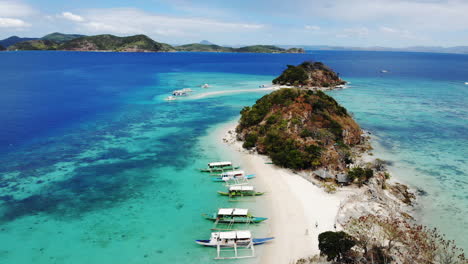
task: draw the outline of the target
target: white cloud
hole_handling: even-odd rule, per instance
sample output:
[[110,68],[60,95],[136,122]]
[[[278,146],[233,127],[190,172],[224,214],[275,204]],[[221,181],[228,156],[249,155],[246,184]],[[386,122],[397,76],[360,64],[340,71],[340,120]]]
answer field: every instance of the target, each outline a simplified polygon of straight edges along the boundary
[[83,22],[85,19],[82,17],[78,15],[74,14],[70,12],[64,12],[61,14],[61,18],[62,17],[68,20],[76,22]]
[[307,25],[304,27],[306,30],[315,31],[319,31],[321,28],[319,26],[311,25]]
[[342,33],[337,34],[337,37],[343,38],[348,37],[365,37],[369,35],[369,29],[365,27],[357,27],[355,28],[345,28]]
[[32,26],[20,19],[10,18],[1,18],[0,16],[0,28],[20,28],[27,27]]
[[18,1],[6,1],[0,0],[0,17],[23,17],[28,16],[34,13],[34,10],[29,6]]
[[90,10],[83,15],[83,20],[90,21],[78,25],[80,30],[84,32],[95,33],[133,34],[143,33],[151,35],[152,34],[167,36],[194,36],[208,32],[213,33],[224,33],[231,34],[235,32],[252,32],[266,27],[261,24],[228,22],[219,20],[202,18],[167,16],[144,12],[138,9],[130,8],[117,8],[115,9],[100,9]]
[[404,30],[396,28],[393,28],[385,26],[382,26],[379,28],[380,32],[396,36],[403,38],[410,39],[422,39],[414,34],[408,30]]

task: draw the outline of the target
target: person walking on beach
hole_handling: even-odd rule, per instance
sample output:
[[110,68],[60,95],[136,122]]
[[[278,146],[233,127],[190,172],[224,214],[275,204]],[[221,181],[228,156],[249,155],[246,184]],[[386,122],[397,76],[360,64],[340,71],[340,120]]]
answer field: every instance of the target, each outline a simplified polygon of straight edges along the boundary
[[315,224],[316,228],[318,228],[318,224],[317,220]]

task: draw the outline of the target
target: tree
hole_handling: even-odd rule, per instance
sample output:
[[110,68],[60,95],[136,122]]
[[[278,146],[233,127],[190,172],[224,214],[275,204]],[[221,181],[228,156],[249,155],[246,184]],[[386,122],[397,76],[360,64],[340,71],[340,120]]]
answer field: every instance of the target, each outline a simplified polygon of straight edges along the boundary
[[319,248],[321,252],[321,255],[326,255],[328,261],[332,260],[336,260],[338,261],[342,260],[344,255],[350,251],[355,244],[354,238],[342,231],[336,232],[330,231],[320,233],[318,238],[319,240]]
[[424,226],[411,224],[404,220],[394,217],[379,216],[370,214],[368,215],[350,219],[344,226],[345,231],[349,233],[355,239],[357,247],[363,251],[363,255],[369,263],[379,263],[386,264],[396,260],[397,263],[408,264],[427,264],[431,263],[444,264],[467,264],[466,259],[462,249],[458,248],[453,241],[447,240],[434,229],[430,229]]

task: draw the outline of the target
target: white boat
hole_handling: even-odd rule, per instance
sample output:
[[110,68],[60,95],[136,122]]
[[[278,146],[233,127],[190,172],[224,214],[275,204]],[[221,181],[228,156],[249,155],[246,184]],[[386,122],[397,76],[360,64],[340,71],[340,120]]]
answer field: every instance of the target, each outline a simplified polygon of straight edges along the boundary
[[468,82],[465,82],[465,85],[468,85]]
[[177,99],[177,98],[173,96],[169,96],[167,97],[163,100],[169,101],[173,101]]
[[379,72],[384,73],[388,73],[388,70],[382,70]]
[[244,171],[240,170],[237,170],[233,171],[229,171],[219,174],[216,175],[221,177],[219,177],[213,178],[213,181],[219,182],[238,181],[250,179],[254,178],[255,176],[254,174],[246,175]]
[[183,96],[187,95],[187,92],[183,90],[174,90],[172,93],[173,96]]
[[205,169],[200,169],[200,171],[205,172],[219,172],[230,171],[234,170],[239,169],[239,166],[235,166],[229,161],[223,161],[221,162],[214,162],[208,163],[208,167]]
[[[196,240],[195,242],[200,245],[210,247],[217,247],[217,257],[214,259],[234,259],[255,257],[254,246],[263,244],[274,239],[273,237],[261,238],[253,238],[251,232],[248,230],[238,230],[240,231],[217,232],[212,232],[209,240]],[[223,251],[226,252],[228,251],[233,253],[233,256],[222,256]],[[246,255],[242,255],[242,251],[247,251],[250,253]],[[221,250],[221,248],[231,248],[234,250]]]
[[209,88],[210,86],[206,83],[201,86],[203,88]]
[[190,88],[185,88],[180,91],[182,91],[188,93],[192,92],[194,91]]

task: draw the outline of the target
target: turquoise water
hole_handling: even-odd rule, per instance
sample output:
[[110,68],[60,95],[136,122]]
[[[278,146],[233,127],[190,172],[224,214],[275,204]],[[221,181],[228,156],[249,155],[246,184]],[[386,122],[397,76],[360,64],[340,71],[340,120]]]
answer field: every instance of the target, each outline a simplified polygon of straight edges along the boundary
[[468,87],[461,82],[391,78],[385,77],[381,78],[351,79],[351,89],[330,92],[336,99],[352,112],[360,125],[375,134],[376,144],[375,155],[390,162],[390,167],[397,180],[407,183],[420,190],[418,205],[419,220],[424,224],[439,228],[451,239],[455,239],[458,243],[466,248],[468,244],[468,237],[464,229],[468,224],[468,179],[467,175],[468,139]]
[[[191,99],[169,102],[163,100],[173,89],[194,88],[194,95],[216,91],[251,89],[267,83],[288,64],[296,64],[309,59],[321,60],[330,65],[352,83],[350,88],[330,93],[351,111],[362,127],[373,132],[377,139],[375,154],[393,162],[392,168],[399,179],[424,190],[418,211],[424,223],[440,227],[445,234],[467,248],[466,218],[468,205],[467,189],[467,94],[468,58],[462,55],[362,52],[318,52],[310,54],[210,54],[202,53],[142,54],[34,52],[1,53],[0,101],[2,108],[0,115],[0,249],[0,263],[213,263],[214,250],[197,246],[192,240],[208,238],[212,226],[199,215],[231,204],[215,193],[223,187],[195,170],[212,160],[239,159],[216,140],[216,131],[226,123],[236,119],[242,106],[252,104],[266,92],[219,94],[195,100]],[[260,237],[265,234],[263,228],[254,228]],[[384,75],[379,73],[380,69],[389,69],[391,73]],[[208,89],[199,88],[204,82],[212,86]],[[249,207],[256,207],[254,203],[245,203]]]
[[211,86],[210,91],[255,88],[271,78],[241,74],[191,73],[178,73],[158,74],[158,87],[164,87],[166,93],[160,96],[155,94],[155,87],[142,87],[138,92],[127,95],[125,109],[106,123],[85,123],[62,135],[28,146],[32,150],[15,153],[5,159],[19,164],[10,164],[10,171],[3,177],[11,179],[2,188],[4,200],[0,255],[3,263],[127,263],[214,263],[215,250],[201,247],[194,243],[194,239],[208,239],[212,223],[203,219],[200,213],[212,213],[219,207],[243,206],[217,195],[216,191],[225,189],[222,184],[212,182],[211,177],[197,171],[211,161],[229,159],[235,162],[236,158],[228,155],[213,139],[214,132],[221,122],[231,121],[241,106],[251,104],[264,93],[260,92],[255,95],[229,95],[229,104],[225,104],[223,97],[167,102],[161,99],[170,91],[190,86],[196,93],[207,92],[196,86],[209,81]]

